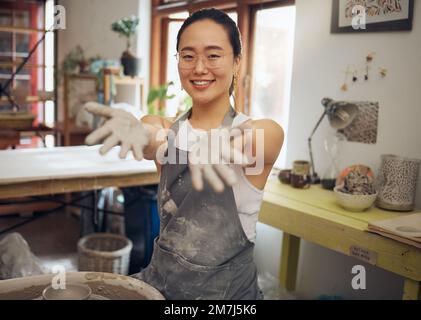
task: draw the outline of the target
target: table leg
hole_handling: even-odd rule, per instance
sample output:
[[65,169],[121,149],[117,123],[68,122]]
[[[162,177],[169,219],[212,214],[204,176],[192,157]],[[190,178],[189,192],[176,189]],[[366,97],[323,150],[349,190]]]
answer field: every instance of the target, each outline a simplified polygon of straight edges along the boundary
[[404,284],[403,300],[421,300],[421,283],[417,281],[410,279],[405,279]]
[[300,243],[300,238],[290,234],[284,232],[283,234],[282,251],[280,265],[280,282],[281,286],[285,288],[289,291],[293,291],[295,290],[297,274],[298,263]]

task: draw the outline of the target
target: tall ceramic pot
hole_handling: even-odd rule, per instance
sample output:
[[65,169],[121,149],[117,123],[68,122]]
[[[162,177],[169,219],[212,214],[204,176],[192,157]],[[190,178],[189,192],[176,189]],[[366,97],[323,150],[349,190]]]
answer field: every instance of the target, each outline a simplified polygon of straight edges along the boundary
[[389,210],[404,211],[410,211],[414,209],[415,203],[416,184],[417,182],[419,167],[421,160],[406,158],[394,155],[382,155],[382,162],[378,178],[379,180],[379,193],[376,201],[376,205],[381,208]]

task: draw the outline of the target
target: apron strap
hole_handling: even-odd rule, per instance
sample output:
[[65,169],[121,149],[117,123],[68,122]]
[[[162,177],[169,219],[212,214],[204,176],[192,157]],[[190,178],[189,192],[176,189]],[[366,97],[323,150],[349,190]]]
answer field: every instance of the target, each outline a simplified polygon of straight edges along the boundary
[[[175,133],[175,137],[177,135],[180,127],[180,123],[189,119],[191,115],[192,111],[192,107],[191,107],[184,113],[177,118],[170,128]],[[230,105],[228,112],[226,113],[222,122],[222,128],[226,128],[231,126],[236,115],[237,115],[237,111]]]

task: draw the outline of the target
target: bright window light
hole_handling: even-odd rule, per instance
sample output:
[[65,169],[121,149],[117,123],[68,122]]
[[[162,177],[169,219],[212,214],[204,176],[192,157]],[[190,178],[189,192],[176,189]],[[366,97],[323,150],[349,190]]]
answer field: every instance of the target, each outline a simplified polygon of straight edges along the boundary
[[[293,54],[295,23],[295,6],[286,6],[282,7],[259,10],[256,18],[255,41],[253,60],[253,74],[251,96],[251,116],[254,118],[264,118],[275,119],[283,128],[287,135],[290,100],[290,95],[292,72]],[[275,164],[276,167],[284,167],[286,160],[286,145],[284,144],[281,154]]]
[[55,105],[53,101],[46,101],[45,104],[45,124],[50,127],[54,125],[55,118],[54,115],[55,110]]

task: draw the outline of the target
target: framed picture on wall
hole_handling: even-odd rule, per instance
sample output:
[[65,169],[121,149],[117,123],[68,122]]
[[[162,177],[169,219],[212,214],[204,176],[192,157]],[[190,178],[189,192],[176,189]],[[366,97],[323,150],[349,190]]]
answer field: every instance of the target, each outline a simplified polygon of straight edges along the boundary
[[411,30],[413,17],[414,0],[333,0],[332,11],[332,16],[331,33],[371,32],[398,31]]

